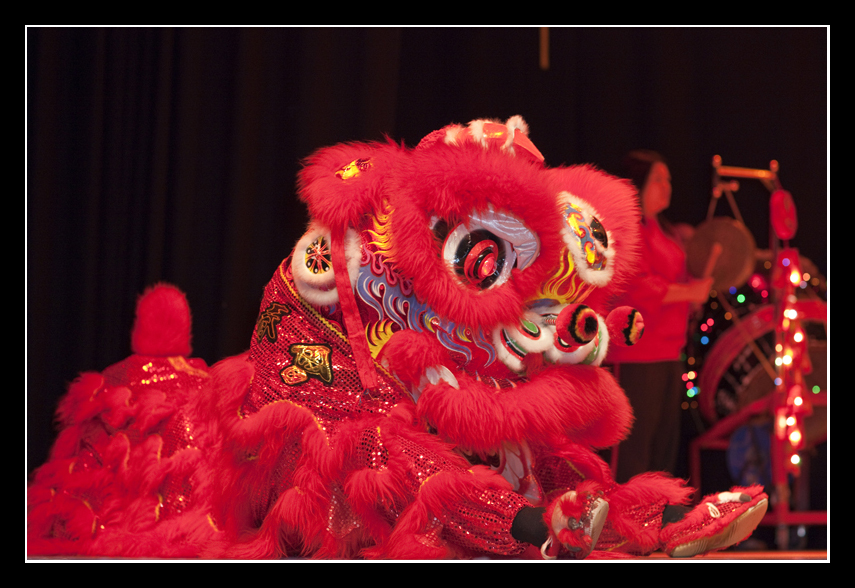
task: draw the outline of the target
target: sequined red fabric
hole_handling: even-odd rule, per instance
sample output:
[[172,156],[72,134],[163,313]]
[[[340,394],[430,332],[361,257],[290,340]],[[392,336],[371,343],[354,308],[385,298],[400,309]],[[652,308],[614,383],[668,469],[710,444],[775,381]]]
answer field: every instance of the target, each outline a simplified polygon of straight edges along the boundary
[[[33,554],[115,555],[128,556],[196,556],[200,542],[209,539],[217,532],[207,521],[208,492],[205,459],[209,443],[193,412],[194,397],[206,389],[210,379],[207,366],[199,359],[133,355],[98,374],[84,374],[71,387],[59,410],[62,429],[49,462],[37,470],[28,490],[28,551]],[[202,520],[198,526],[190,520]]]
[[241,409],[241,417],[251,416],[269,403],[287,401],[306,408],[312,412],[321,427],[330,436],[334,435],[338,423],[367,414],[385,414],[399,402],[409,397],[388,374],[380,374],[378,388],[369,391],[363,389],[346,334],[337,311],[324,315],[301,299],[290,281],[290,263],[287,259],[280,266],[265,290],[256,327],[250,347],[250,360],[256,368],[252,386]]
[[[313,308],[298,295],[290,278],[290,260],[284,260],[266,288],[248,356],[255,372],[237,413],[242,427],[257,422],[261,428],[274,411],[294,416],[310,414],[315,424],[310,436],[321,433],[329,452],[317,449],[317,440],[309,441],[302,425],[282,431],[281,437],[268,436],[267,444],[281,438],[281,446],[261,452],[238,436],[225,442],[241,458],[236,470],[247,474],[255,528],[279,527],[297,553],[305,555],[350,557],[407,557],[405,549],[435,557],[465,557],[480,554],[515,555],[527,548],[509,534],[515,514],[529,502],[512,490],[504,479],[481,466],[474,468],[441,440],[421,429],[413,419],[414,402],[407,392],[378,364],[378,387],[368,391],[362,387],[338,308]],[[307,520],[298,525],[277,518],[279,512],[298,506]],[[317,497],[308,498],[303,479],[319,480],[322,487]],[[276,456],[273,460],[260,457],[261,453]]]

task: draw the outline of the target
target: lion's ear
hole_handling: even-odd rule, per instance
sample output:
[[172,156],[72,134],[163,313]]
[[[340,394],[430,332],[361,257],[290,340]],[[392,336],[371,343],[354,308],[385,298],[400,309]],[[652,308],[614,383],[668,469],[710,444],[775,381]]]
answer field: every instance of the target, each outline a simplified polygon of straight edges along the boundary
[[363,217],[379,209],[382,201],[384,181],[387,171],[394,163],[396,159],[403,156],[404,149],[393,144],[367,143],[347,143],[321,149],[306,159],[298,178],[298,196],[307,205],[312,219],[335,232],[358,226]]
[[[551,169],[546,172],[552,185],[552,190],[557,193],[566,218],[569,211],[586,225],[583,229],[576,225],[577,230],[581,232],[588,231],[591,237],[600,241],[591,245],[591,250],[602,252],[604,260],[600,265],[587,267],[581,261],[577,263],[577,272],[584,281],[594,287],[584,303],[604,314],[609,310],[609,302],[625,289],[638,268],[638,262],[641,254],[640,211],[635,189],[629,181],[612,176],[590,165],[578,165]],[[577,249],[583,246],[580,240],[565,237],[565,244],[573,243]],[[598,231],[604,235],[605,239],[596,237]]]

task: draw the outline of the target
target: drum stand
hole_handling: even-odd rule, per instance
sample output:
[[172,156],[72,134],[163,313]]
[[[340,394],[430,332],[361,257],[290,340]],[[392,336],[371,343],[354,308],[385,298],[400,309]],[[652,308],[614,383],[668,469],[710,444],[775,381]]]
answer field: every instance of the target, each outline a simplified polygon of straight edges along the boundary
[[[803,376],[813,371],[807,348],[808,339],[802,320],[828,320],[825,303],[800,302],[796,298],[796,290],[802,282],[798,251],[789,247],[789,240],[794,236],[797,226],[796,211],[790,194],[781,188],[777,174],[777,162],[772,161],[768,170],[728,167],[721,165],[721,157],[714,156],[713,199],[710,206],[710,218],[719,197],[724,193],[740,222],[732,193],[739,185],[733,181],[723,181],[725,177],[751,178],[761,180],[770,191],[770,239],[773,256],[772,281],[773,305],[767,318],[774,325],[776,354],[773,363],[756,347],[755,340],[764,327],[768,332],[769,322],[763,325],[741,320],[735,312],[730,311],[743,347],[748,344],[774,382],[774,391],[720,420],[690,443],[690,473],[694,487],[700,489],[701,481],[700,450],[727,450],[734,431],[753,419],[771,415],[773,423],[771,443],[771,472],[773,487],[773,507],[760,524],[777,527],[776,542],[779,549],[786,549],[789,543],[789,527],[793,525],[827,525],[827,511],[791,510],[791,478],[797,495],[803,494],[806,482],[802,452],[808,449],[804,418],[812,414],[814,407],[827,407],[827,390],[808,390]],[[810,440],[813,445],[826,441],[827,433],[823,429],[821,437]],[[727,299],[719,293],[718,301],[727,308]],[[705,390],[700,394],[716,394],[714,389]]]

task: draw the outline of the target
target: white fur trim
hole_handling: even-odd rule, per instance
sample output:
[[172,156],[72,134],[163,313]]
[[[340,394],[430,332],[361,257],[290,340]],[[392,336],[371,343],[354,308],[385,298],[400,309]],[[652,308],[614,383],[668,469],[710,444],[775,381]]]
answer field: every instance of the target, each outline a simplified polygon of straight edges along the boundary
[[572,352],[565,352],[560,350],[554,346],[547,351],[544,355],[550,361],[557,364],[584,364],[596,366],[601,365],[607,353],[609,342],[609,336],[605,321],[601,316],[597,315],[598,319],[598,338]]
[[490,121],[479,119],[470,122],[468,127],[471,134],[474,140],[479,144],[484,146],[484,132],[483,127],[485,123]]
[[555,346],[555,326],[544,324],[543,315],[553,315],[557,317],[566,305],[557,305],[552,307],[541,309],[536,312],[528,311],[522,316],[541,327],[540,337],[534,338],[527,337],[514,326],[505,326],[494,329],[492,335],[493,344],[499,360],[515,373],[522,373],[526,370],[521,359],[506,348],[505,339],[508,339],[525,354],[532,353],[542,353],[550,363],[567,365],[582,364],[600,366],[606,357],[609,344],[609,335],[605,320],[602,316],[598,315],[598,338],[572,352],[563,351]]
[[502,150],[514,155],[514,147],[515,131],[518,130],[527,136],[529,132],[529,127],[521,115],[513,115],[504,124],[497,120],[489,119],[477,119],[470,121],[465,129],[457,125],[453,125],[446,130],[445,143],[451,145],[457,145],[461,139],[461,135],[467,131],[473,141],[482,146],[486,147],[486,141],[484,131],[484,124],[489,123],[504,125],[507,130],[505,142],[502,147]]
[[[614,273],[614,258],[615,254],[614,243],[611,232],[605,227],[608,244],[608,248],[603,248],[600,243],[596,242],[597,251],[605,257],[606,265],[604,269],[597,269],[589,267],[583,251],[581,250],[579,239],[565,223],[562,232],[562,238],[572,256],[576,272],[586,282],[599,287],[607,286]],[[592,218],[601,219],[595,208],[584,200],[567,191],[561,191],[559,195],[559,201],[563,204],[570,204],[581,211],[586,223],[590,223]]]
[[599,343],[595,357],[590,361],[590,365],[598,367],[603,363],[608,351],[610,341],[610,337],[604,320],[600,318],[599,325],[600,323],[599,336]]
[[458,139],[460,134],[463,129],[460,125],[452,125],[446,130],[445,137],[443,141],[445,144],[452,145],[459,145]]
[[515,154],[514,147],[515,131],[518,130],[525,135],[528,135],[528,125],[520,115],[515,115],[506,121],[506,126],[508,130],[508,136],[505,144],[503,148],[510,153]]
[[517,345],[528,353],[541,353],[545,352],[553,347],[555,329],[547,325],[542,325],[542,320],[540,315],[531,311],[526,311],[522,318],[534,324],[540,329],[537,337],[524,333],[521,329],[520,325],[505,328],[505,334],[512,339]]
[[[318,239],[323,237],[331,248],[330,232],[324,227],[313,224],[298,242],[292,255],[291,266],[295,284],[300,295],[310,303],[316,306],[328,306],[338,303],[339,299],[335,281],[335,273],[331,263],[327,271],[316,273],[309,270],[305,263],[305,251],[313,245]],[[352,229],[348,229],[345,238],[345,256],[351,287],[355,287],[361,260],[361,239],[358,233]]]
[[523,134],[528,135],[529,133],[529,127],[521,115],[516,115],[509,118],[506,124],[509,130],[513,131],[516,130],[520,130]]
[[517,373],[522,373],[525,369],[521,360],[514,354],[509,351],[506,347],[503,339],[506,333],[514,328],[507,329],[500,327],[494,329],[492,334],[493,344],[497,354],[498,359],[510,369]]
[[355,290],[361,264],[362,254],[362,240],[360,234],[355,230],[351,228],[347,230],[345,237],[345,257],[349,279],[351,284],[351,288]]

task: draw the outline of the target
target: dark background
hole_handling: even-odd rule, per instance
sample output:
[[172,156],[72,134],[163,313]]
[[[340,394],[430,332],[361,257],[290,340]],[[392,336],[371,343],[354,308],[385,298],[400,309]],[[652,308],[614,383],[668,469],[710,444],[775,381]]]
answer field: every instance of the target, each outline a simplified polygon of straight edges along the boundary
[[[549,28],[549,69],[539,67],[539,28],[27,28],[27,134],[26,261],[27,471],[43,463],[53,439],[52,413],[67,384],[83,370],[98,370],[127,357],[136,296],[148,285],[165,279],[186,291],[194,315],[194,355],[211,363],[247,348],[263,286],[303,232],[307,216],[293,194],[300,160],[319,147],[343,141],[394,139],[413,147],[423,135],[448,123],[523,115],[531,127],[531,137],[551,166],[591,162],[615,174],[626,150],[642,147],[660,150],[669,160],[675,190],[669,219],[697,224],[704,219],[710,201],[712,156],[720,154],[725,165],[768,169],[771,159],[779,160],[782,184],[795,196],[800,229],[792,242],[828,276],[828,30],[824,28]],[[737,196],[738,206],[759,247],[768,247],[768,193],[759,183],[744,180]],[[723,201],[716,212],[730,213]]]

